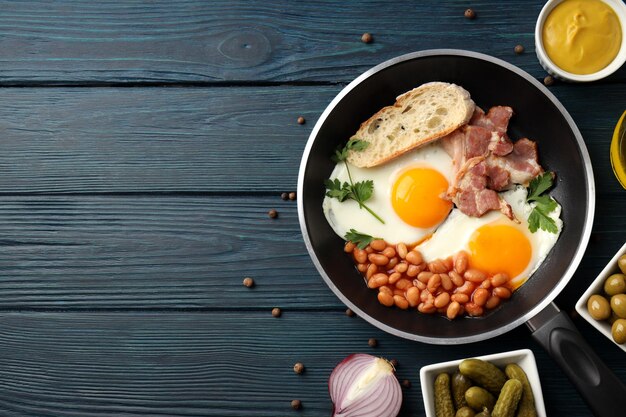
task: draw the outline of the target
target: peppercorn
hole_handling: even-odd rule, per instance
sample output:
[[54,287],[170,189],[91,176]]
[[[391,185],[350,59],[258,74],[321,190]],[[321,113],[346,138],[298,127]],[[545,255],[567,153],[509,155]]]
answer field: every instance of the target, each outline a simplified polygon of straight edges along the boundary
[[408,379],[404,379],[401,384],[403,387],[408,389],[411,388],[411,383]]
[[289,200],[293,201],[296,200],[296,193],[294,192],[290,192],[288,196]]
[[470,19],[474,19],[476,16],[476,14],[474,10],[470,8],[469,8],[465,10],[464,14],[465,18]]
[[373,40],[373,36],[369,33],[364,33],[361,38],[362,42],[366,43],[367,44],[371,43]]
[[554,83],[554,78],[550,75],[549,75],[545,77],[543,81],[544,85],[549,86],[553,85]]
[[298,374],[302,374],[304,371],[304,366],[302,363],[298,362],[293,367],[295,373]]
[[390,362],[394,369],[396,369],[397,368],[399,364],[398,360],[394,358],[393,360],[392,358]]
[[280,194],[282,200],[287,200],[289,196],[288,197],[288,193],[284,192],[282,194],[281,192],[281,196]]
[[368,345],[371,347],[376,347],[378,344],[377,340],[374,338],[370,338],[368,341]]
[[306,120],[305,119],[303,116],[299,116],[297,119],[297,123],[301,125],[305,123]]
[[255,285],[254,279],[250,277],[245,277],[243,281],[243,285],[246,287],[251,288]]
[[348,317],[352,317],[356,315],[355,314],[350,308],[347,308],[345,312],[345,313]]
[[297,410],[301,409],[302,405],[301,401],[297,399],[295,399],[291,401],[291,407],[296,410]]
[[272,316],[275,317],[280,317],[282,312],[281,313],[281,309],[277,307],[276,307],[272,309]]
[[276,218],[278,216],[278,212],[274,209],[270,209],[272,210],[269,210],[268,214],[270,218]]
[[523,53],[525,49],[523,45],[519,44],[514,47],[514,52],[519,55]]

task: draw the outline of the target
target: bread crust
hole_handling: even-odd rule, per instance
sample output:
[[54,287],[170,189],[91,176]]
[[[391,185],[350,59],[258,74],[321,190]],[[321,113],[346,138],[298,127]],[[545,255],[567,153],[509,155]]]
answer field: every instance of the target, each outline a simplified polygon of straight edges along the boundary
[[[367,168],[383,164],[411,150],[427,144],[449,134],[460,127],[468,123],[474,111],[475,105],[467,91],[458,85],[440,82],[429,82],[398,96],[395,103],[381,109],[361,124],[358,130],[353,137],[370,142],[368,148],[361,152],[350,151],[348,155],[348,162],[358,167]],[[451,120],[447,120],[445,127],[437,129],[427,134],[411,134],[411,138],[408,143],[395,150],[380,136],[372,138],[372,134],[367,132],[377,123],[375,131],[381,126],[385,129],[391,128],[395,124],[405,130],[403,125],[395,120],[388,121],[397,116],[401,119],[406,111],[413,105],[412,101],[424,94],[432,92],[436,95],[441,95],[456,100],[458,107],[450,110],[454,112]],[[429,102],[427,106],[420,104],[416,105],[416,112],[432,112],[432,106],[436,105]],[[382,155],[375,154],[378,150]]]

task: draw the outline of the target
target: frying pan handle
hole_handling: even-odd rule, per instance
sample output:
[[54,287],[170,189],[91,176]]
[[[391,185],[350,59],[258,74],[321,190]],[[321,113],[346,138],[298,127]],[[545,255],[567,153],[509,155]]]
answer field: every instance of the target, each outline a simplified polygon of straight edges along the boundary
[[527,323],[532,330],[534,339],[545,348],[562,369],[581,394],[596,417],[624,416],[626,408],[626,387],[593,351],[583,338],[567,315],[559,310],[555,305],[551,304]]

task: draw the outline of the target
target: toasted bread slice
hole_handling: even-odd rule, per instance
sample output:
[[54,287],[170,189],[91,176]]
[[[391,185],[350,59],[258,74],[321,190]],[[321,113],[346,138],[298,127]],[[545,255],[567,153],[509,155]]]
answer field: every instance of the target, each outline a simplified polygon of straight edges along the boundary
[[450,133],[469,121],[474,111],[475,105],[467,91],[461,87],[454,84],[439,82],[429,82],[399,96],[395,104],[383,108],[362,124],[353,137],[368,142],[369,146],[361,151],[351,150],[348,155],[348,162],[358,167],[366,168],[382,164],[412,149],[429,143]]

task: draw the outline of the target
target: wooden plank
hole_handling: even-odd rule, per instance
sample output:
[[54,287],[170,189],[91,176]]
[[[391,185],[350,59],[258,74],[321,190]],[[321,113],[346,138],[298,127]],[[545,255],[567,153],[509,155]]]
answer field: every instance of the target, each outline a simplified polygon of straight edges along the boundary
[[[513,0],[505,2],[473,1],[471,5],[479,17],[472,21],[462,16],[469,3],[430,1],[382,1],[340,2],[328,0],[294,4],[287,0],[256,2],[222,0],[209,2],[196,0],[178,1],[174,9],[171,2],[162,0],[141,4],[114,0],[94,3],[68,0],[43,5],[39,2],[1,2],[0,31],[0,83],[7,85],[40,83],[53,84],[97,82],[120,83],[155,82],[304,81],[345,82],[384,60],[413,51],[436,48],[457,48],[487,53],[506,60],[541,78],[545,75],[535,55],[534,40],[535,22],[544,1]],[[372,32],[375,42],[365,45],[360,39],[363,32]],[[518,56],[512,51],[517,44],[525,45],[526,52]],[[625,79],[623,70],[616,79]]]
[[[0,199],[0,309],[47,308],[119,309],[140,308],[269,310],[276,306],[287,309],[343,309],[342,304],[326,286],[311,262],[301,237],[295,202],[283,201],[278,197],[74,196],[19,196]],[[626,227],[626,195],[617,195],[598,205],[594,237],[580,269],[558,302],[567,310],[571,309],[586,287],[623,243]],[[258,284],[252,290],[241,284],[245,276],[252,276]],[[269,208],[276,208],[279,213],[278,219],[270,219],[267,214]]]
[[[302,151],[315,122],[329,102],[341,90],[341,86],[283,86],[279,87],[211,88],[62,88],[8,88],[0,90],[0,133],[2,140],[0,147],[0,193],[47,193],[180,192],[278,192],[295,189]],[[608,151],[613,127],[623,110],[623,96],[626,92],[626,85],[594,85],[575,86],[557,85],[553,90],[578,123],[590,151],[599,193],[618,193],[622,189],[612,175]],[[308,119],[305,125],[296,124],[298,114]]]
[[[548,415],[589,416],[587,408],[562,373],[545,353],[534,345],[527,330],[522,327],[490,341],[468,345],[438,346],[412,342],[388,335],[357,318],[349,318],[339,312],[287,312],[277,319],[266,313],[234,312],[214,312],[209,314],[173,313],[169,314],[145,313],[128,314],[112,313],[7,313],[0,315],[0,409],[3,416],[90,416],[113,415],[136,416],[271,416],[296,414],[290,407],[291,399],[300,399],[304,406],[297,414],[305,416],[330,415],[331,405],[327,390],[327,379],[334,366],[349,353],[363,352],[399,360],[398,378],[412,380],[412,387],[404,390],[404,404],[400,416],[422,415],[424,411],[419,385],[419,368],[431,363],[522,348],[532,348],[537,358]],[[583,332],[594,347],[603,349],[603,359],[624,380],[626,375],[621,351],[608,343],[589,326],[582,326]],[[302,375],[296,375],[291,368],[299,360],[307,368]],[[377,349],[369,348],[366,341],[374,336],[379,342]]]

